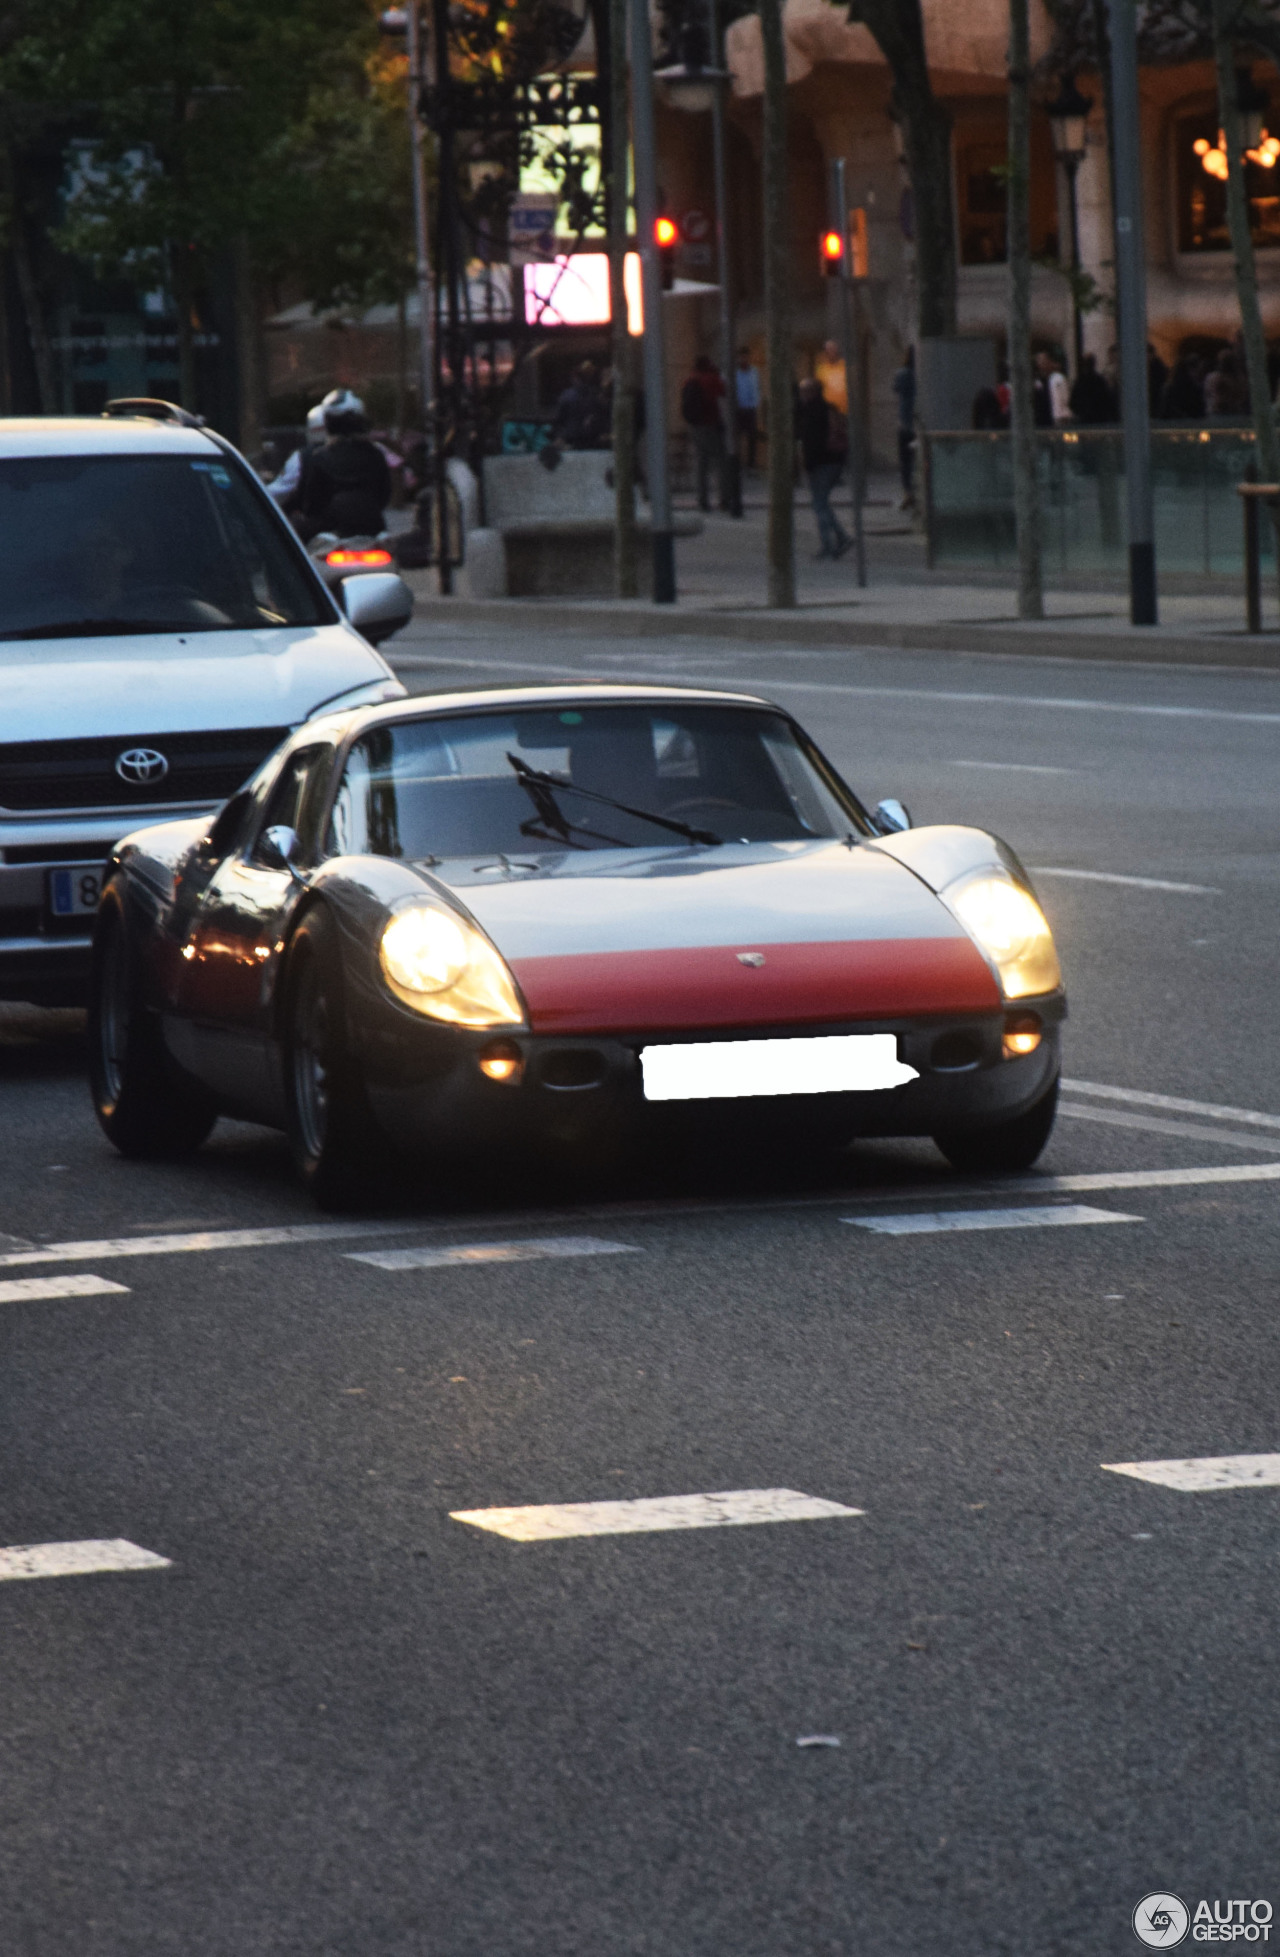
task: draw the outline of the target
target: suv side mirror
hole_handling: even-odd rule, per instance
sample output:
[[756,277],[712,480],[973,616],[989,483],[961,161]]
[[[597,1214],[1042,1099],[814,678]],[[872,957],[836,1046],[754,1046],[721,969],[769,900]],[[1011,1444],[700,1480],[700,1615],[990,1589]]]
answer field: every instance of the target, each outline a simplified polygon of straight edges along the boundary
[[880,834],[892,834],[910,829],[912,825],[911,816],[903,804],[896,798],[884,798],[877,806],[872,817]]
[[300,847],[299,837],[294,829],[285,825],[276,825],[265,830],[259,839],[254,855],[258,864],[263,867],[296,875],[293,865]]
[[401,577],[391,572],[371,571],[341,579],[337,592],[348,620],[370,643],[377,645],[404,627],[412,617],[414,605],[413,593]]

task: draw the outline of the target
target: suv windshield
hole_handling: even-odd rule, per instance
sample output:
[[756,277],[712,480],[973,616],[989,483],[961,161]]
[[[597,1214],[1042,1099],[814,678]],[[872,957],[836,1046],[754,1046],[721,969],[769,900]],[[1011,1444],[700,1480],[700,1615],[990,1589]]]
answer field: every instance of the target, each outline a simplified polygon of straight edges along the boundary
[[5,549],[5,577],[0,583],[0,639],[159,632],[189,632],[329,623],[332,617],[276,523],[234,461],[211,447],[209,454],[70,456],[0,459],[0,533]]
[[383,725],[362,736],[352,747],[333,810],[328,845],[330,853],[446,858],[478,852],[525,855],[533,851],[655,847],[842,837],[863,824],[818,760],[780,715],[746,709],[664,702],[648,706],[519,709]]

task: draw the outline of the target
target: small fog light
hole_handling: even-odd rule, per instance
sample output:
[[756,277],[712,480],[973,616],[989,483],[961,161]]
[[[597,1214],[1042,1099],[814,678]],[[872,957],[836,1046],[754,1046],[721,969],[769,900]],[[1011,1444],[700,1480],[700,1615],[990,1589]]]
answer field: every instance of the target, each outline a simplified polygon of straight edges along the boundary
[[484,1047],[478,1055],[478,1062],[481,1072],[488,1078],[499,1083],[518,1084],[523,1072],[523,1057],[519,1049],[512,1041],[494,1041]]
[[1002,1046],[1003,1058],[1010,1059],[1028,1056],[1037,1050],[1042,1038],[1042,1029],[1039,1019],[1033,1014],[1010,1014],[1006,1016]]

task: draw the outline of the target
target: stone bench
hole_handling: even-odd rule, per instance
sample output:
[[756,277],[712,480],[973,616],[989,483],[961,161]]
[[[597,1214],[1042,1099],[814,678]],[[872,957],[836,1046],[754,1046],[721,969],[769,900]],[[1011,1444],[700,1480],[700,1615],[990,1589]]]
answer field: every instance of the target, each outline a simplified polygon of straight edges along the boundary
[[[615,510],[611,451],[564,451],[553,469],[534,455],[493,456],[484,460],[485,527],[467,535],[467,582],[472,596],[562,596],[605,597],[613,595]],[[651,595],[650,517],[646,505],[638,503],[638,572],[641,595]],[[683,516],[675,526],[677,536],[693,536],[703,528],[699,520]]]

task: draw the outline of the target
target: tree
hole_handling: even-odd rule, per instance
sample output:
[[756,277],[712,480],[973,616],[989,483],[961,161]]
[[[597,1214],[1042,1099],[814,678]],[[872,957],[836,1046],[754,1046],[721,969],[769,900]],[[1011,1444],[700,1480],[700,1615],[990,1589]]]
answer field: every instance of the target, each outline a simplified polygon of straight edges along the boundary
[[888,64],[893,81],[892,112],[901,129],[912,195],[916,254],[918,334],[922,338],[951,335],[957,329],[957,269],[952,174],[950,113],[933,93],[926,52],[921,0],[848,0],[848,18],[867,26]]
[[1008,210],[1009,318],[1009,353],[1015,514],[1019,561],[1018,616],[1025,618],[1043,618],[1040,508],[1034,428],[1030,304],[1030,65],[1028,0],[1010,0],[1007,202]]

